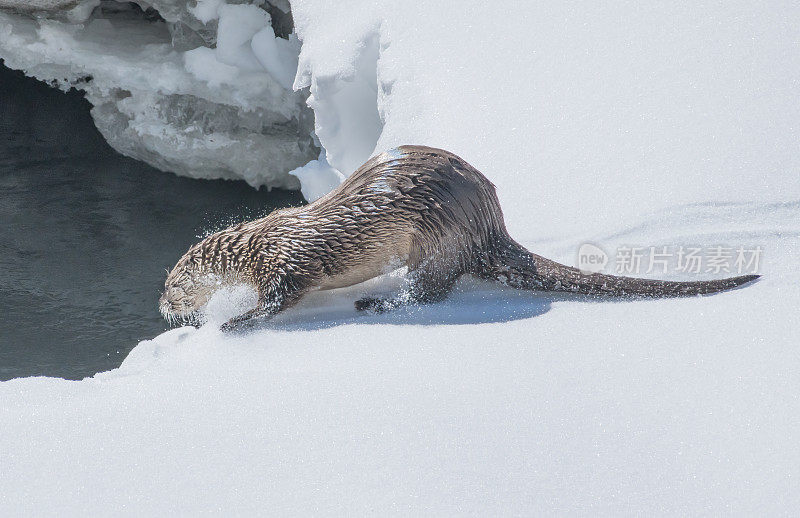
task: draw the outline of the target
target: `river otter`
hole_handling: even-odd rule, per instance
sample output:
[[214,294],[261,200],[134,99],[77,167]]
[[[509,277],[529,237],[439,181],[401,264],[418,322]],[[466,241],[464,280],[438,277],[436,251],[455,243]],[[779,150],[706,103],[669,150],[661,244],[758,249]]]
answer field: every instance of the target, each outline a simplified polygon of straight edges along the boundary
[[354,303],[357,309],[383,312],[407,303],[430,303],[443,300],[461,275],[466,274],[497,281],[514,288],[610,296],[671,297],[713,293],[738,286],[759,277],[754,275],[695,282],[654,280],[585,273],[529,252],[508,235],[493,184],[464,160],[447,151],[421,146],[402,146],[371,158],[336,189],[305,207],[276,210],[268,216],[215,233],[189,249],[168,276],[160,303],[161,313],[170,321],[186,320],[195,315],[221,285],[246,282],[258,290],[258,306],[222,325],[226,330],[257,317],[272,315],[294,304],[309,290],[338,288],[356,284],[401,266],[408,266],[408,288],[391,298],[366,297]]

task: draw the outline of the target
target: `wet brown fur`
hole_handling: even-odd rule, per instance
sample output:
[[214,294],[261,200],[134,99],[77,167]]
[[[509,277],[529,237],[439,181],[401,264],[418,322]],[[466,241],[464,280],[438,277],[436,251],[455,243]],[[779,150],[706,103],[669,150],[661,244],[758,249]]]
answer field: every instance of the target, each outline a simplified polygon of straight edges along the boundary
[[706,281],[686,282],[639,279],[599,274],[588,274],[529,252],[508,235],[494,187],[478,170],[448,151],[421,146],[403,146],[371,158],[335,190],[305,207],[278,210],[266,217],[213,234],[188,250],[168,276],[160,310],[169,319],[196,313],[219,285],[237,282],[250,283],[259,293],[258,307],[226,323],[226,329],[253,318],[274,314],[294,304],[309,290],[338,288],[361,282],[401,266],[408,266],[409,288],[394,298],[364,298],[355,303],[357,308],[384,311],[408,302],[427,303],[443,300],[461,275],[470,274],[521,289],[618,296],[669,297],[712,293],[732,288],[757,278],[753,275]]

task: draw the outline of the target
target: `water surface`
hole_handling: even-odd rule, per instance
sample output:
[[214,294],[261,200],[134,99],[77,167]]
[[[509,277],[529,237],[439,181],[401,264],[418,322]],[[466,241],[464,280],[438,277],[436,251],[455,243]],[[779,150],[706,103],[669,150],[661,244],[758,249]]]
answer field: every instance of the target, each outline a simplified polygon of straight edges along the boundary
[[76,92],[65,94],[0,66],[0,380],[23,376],[44,375],[77,379],[117,367],[139,340],[150,338],[167,329],[156,308],[167,270],[198,237],[235,221],[257,217],[277,207],[303,203],[297,192],[254,190],[242,182],[191,180],[160,171],[118,154],[108,147],[91,122],[88,103]]

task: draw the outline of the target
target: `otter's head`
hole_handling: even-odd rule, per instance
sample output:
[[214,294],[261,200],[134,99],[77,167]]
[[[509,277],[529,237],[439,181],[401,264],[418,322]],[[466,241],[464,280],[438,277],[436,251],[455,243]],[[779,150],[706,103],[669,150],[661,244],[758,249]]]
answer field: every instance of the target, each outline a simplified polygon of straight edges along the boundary
[[190,250],[176,265],[168,275],[165,284],[165,289],[159,301],[159,309],[164,318],[171,323],[186,322],[193,323],[197,321],[200,310],[208,301],[221,284],[219,276],[199,268],[192,259]]

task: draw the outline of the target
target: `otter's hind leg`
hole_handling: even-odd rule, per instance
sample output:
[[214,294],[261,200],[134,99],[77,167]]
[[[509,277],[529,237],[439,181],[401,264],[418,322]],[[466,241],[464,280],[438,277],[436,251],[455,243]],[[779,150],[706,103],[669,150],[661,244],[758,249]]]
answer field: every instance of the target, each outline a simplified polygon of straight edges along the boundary
[[370,311],[381,313],[395,309],[408,304],[427,304],[439,302],[445,299],[462,273],[460,270],[450,267],[437,266],[435,261],[429,261],[424,265],[408,273],[408,286],[399,293],[391,297],[365,297],[355,302],[355,308],[360,311]]

